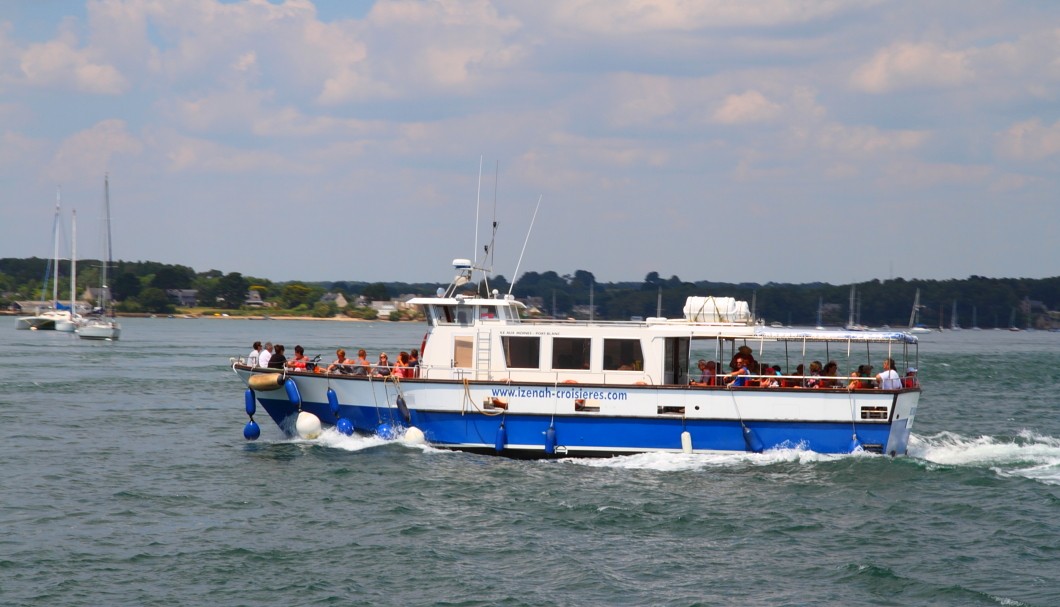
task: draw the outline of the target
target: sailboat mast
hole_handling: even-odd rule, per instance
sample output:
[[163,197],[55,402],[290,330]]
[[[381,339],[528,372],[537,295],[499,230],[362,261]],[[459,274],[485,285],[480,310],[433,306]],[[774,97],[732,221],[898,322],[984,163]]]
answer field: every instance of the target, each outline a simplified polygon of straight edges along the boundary
[[104,313],[106,313],[107,293],[108,288],[107,279],[108,267],[112,260],[111,237],[111,224],[109,204],[109,176],[105,174],[105,186],[104,209],[106,225],[106,238],[107,260],[103,266],[102,271],[102,283],[101,300],[104,304]]
[[61,190],[57,187],[57,197],[55,217],[53,225],[53,286],[52,305],[55,306],[58,302],[58,269],[59,257],[58,234],[60,212]]
[[72,220],[71,267],[70,308],[70,313],[73,314],[76,312],[75,306],[76,298],[76,237],[76,208],[72,212]]

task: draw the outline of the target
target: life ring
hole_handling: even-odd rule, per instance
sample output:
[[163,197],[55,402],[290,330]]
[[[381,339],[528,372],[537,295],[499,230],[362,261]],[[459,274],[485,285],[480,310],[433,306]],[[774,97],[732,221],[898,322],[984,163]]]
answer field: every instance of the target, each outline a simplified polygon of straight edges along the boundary
[[568,379],[563,381],[563,383],[568,384],[575,384],[580,383],[577,381],[572,379]]

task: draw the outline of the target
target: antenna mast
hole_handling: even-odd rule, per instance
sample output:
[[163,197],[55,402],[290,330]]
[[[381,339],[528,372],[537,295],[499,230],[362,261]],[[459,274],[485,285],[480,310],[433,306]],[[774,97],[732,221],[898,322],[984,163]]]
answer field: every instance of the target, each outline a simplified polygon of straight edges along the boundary
[[513,289],[518,277],[518,273],[525,250],[527,244],[537,215],[542,197],[540,194],[539,199],[535,208],[531,223],[529,228],[515,269],[515,273],[509,288],[508,295],[511,295]]

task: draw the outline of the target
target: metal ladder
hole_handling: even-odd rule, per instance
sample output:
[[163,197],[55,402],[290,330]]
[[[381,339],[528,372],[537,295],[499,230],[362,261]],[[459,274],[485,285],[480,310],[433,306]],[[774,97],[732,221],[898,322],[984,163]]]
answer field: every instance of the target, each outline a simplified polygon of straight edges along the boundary
[[491,349],[492,345],[491,332],[487,331],[476,331],[475,366],[475,378],[481,380],[486,380],[490,379],[491,373]]

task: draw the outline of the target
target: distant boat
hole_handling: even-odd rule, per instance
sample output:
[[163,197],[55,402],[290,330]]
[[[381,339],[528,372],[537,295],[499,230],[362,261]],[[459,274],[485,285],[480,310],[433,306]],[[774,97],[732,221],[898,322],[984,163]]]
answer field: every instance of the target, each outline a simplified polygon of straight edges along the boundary
[[931,333],[932,330],[919,323],[920,311],[922,307],[920,303],[920,291],[919,287],[916,291],[910,318],[908,332],[914,334],[922,334]]
[[1021,329],[1016,326],[1016,312],[1017,312],[1014,306],[1011,311],[1009,327],[1009,331],[1020,331]]
[[[49,270],[52,274],[52,288],[51,307],[38,307],[35,315],[18,317],[16,321],[16,330],[56,330],[60,323],[70,322],[73,318],[73,312],[58,301],[58,272],[59,254],[58,250],[59,234],[59,223],[61,207],[61,195],[57,189],[55,212],[53,223],[53,258],[50,263]],[[41,297],[44,298],[44,291],[47,287],[47,273],[46,273]]]
[[952,308],[951,317],[950,330],[960,330],[963,328],[958,324],[957,307],[957,301],[954,299]]
[[57,331],[70,333],[75,332],[77,328],[83,324],[84,320],[77,312],[76,293],[76,210],[72,210],[72,217],[71,271],[70,300],[70,318],[57,321],[55,328]]
[[817,311],[816,329],[820,330],[824,329],[822,322],[823,298],[819,297],[819,303]]
[[82,339],[99,340],[118,340],[121,333],[121,326],[113,317],[113,311],[108,300],[109,288],[107,282],[107,276],[108,268],[112,263],[111,234],[109,198],[109,180],[105,175],[104,192],[105,244],[107,259],[102,268],[101,273],[100,305],[98,315],[88,318],[83,326],[77,328],[77,333]]
[[972,324],[971,329],[976,331],[981,330],[977,323],[977,308],[973,305],[972,314]]

